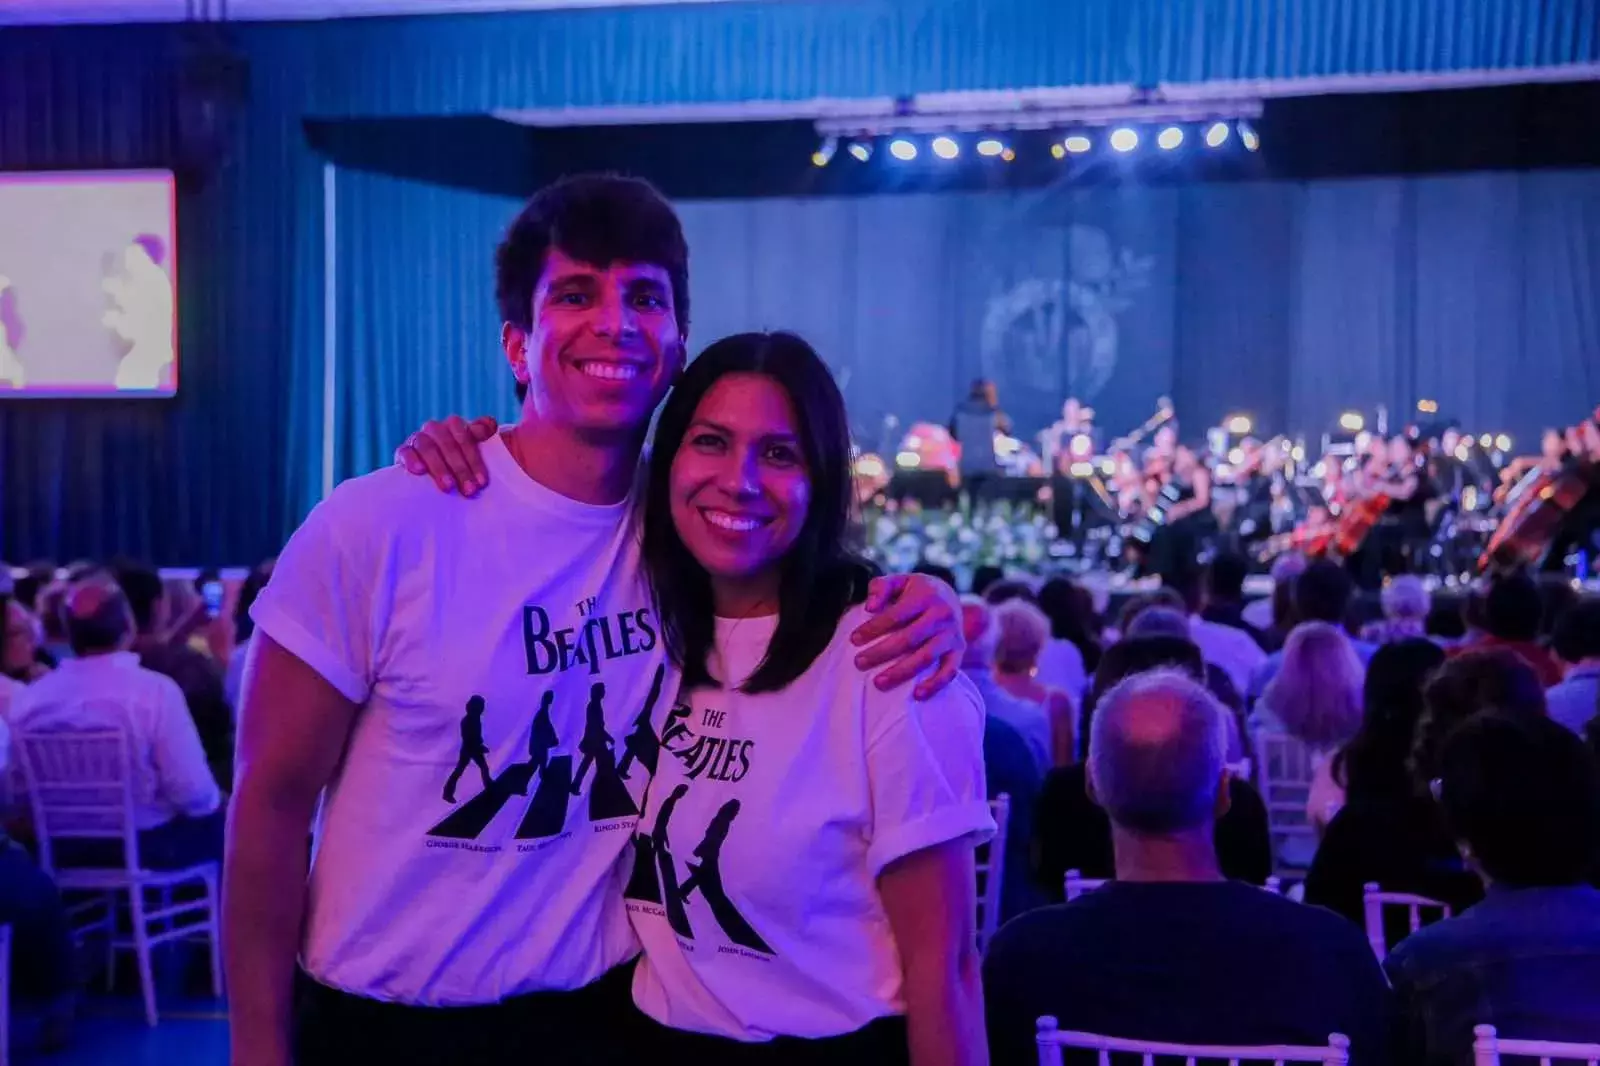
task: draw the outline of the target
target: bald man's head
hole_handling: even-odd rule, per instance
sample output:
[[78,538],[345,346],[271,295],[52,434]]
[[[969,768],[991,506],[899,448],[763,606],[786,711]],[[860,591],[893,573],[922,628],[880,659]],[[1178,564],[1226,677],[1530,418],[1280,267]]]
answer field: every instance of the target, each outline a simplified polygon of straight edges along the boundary
[[73,586],[68,592],[60,608],[61,619],[70,645],[76,655],[89,656],[122,650],[129,646],[134,635],[134,621],[128,601],[116,583],[107,578],[92,577]]
[[1208,691],[1185,674],[1164,670],[1135,675],[1113,687],[1097,706],[1092,720],[1088,770],[1093,793],[1114,824],[1135,832],[1153,835],[1179,832],[1208,824],[1218,814],[1220,786],[1225,765],[1227,736],[1225,712]]

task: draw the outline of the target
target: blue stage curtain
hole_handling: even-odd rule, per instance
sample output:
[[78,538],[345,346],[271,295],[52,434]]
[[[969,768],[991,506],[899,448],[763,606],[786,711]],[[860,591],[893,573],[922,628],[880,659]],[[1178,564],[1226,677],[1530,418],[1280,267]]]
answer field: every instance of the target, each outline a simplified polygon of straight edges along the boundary
[[[248,563],[275,550],[283,530],[283,466],[290,309],[297,297],[288,253],[296,236],[296,213],[285,201],[298,121],[282,104],[283,81],[265,64],[253,76],[252,101],[231,166],[204,183],[180,184],[178,234],[180,392],[175,400],[0,402],[0,559],[139,556],[164,565]],[[118,28],[0,32],[0,168],[35,169],[170,168],[177,157],[175,40],[165,28]],[[4,255],[49,254],[48,249],[9,249],[0,233]]]
[[944,422],[974,376],[995,378],[1003,404],[1026,434],[1046,426],[1069,392],[1090,400],[1112,433],[1146,419],[1163,393],[1173,398],[1190,439],[1232,411],[1251,413],[1262,431],[1320,437],[1345,409],[1387,409],[1394,426],[1410,421],[1421,398],[1480,430],[1510,433],[1526,446],[1544,425],[1575,420],[1600,399],[1600,172],[1537,172],[1400,179],[1046,190],[1039,192],[681,204],[693,251],[697,345],[741,329],[790,328],[810,338],[838,373],[863,445],[887,447],[885,420]]
[[494,306],[493,250],[520,204],[515,201],[421,184],[383,175],[341,170],[338,175],[339,297],[336,481],[388,464],[397,445],[425,420],[455,413],[515,416],[514,383],[499,344],[500,321]]

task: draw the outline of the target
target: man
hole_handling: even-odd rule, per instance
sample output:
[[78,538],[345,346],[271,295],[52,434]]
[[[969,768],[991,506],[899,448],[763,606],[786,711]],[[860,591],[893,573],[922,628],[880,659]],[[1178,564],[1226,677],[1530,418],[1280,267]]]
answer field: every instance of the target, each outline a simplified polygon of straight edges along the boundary
[[[1049,723],[1041,707],[1018,700],[998,687],[993,678],[992,663],[996,640],[991,607],[978,596],[965,596],[960,603],[966,649],[960,669],[978,688],[987,712],[983,748],[987,789],[991,800],[1004,793],[1011,798],[1003,859],[1001,922],[1036,906],[1039,897],[1028,876],[1033,818],[1051,748],[1048,733]],[[1027,723],[1036,738],[1031,741],[1010,720]],[[1046,730],[1042,753],[1037,738],[1039,720]]]
[[[221,858],[223,818],[220,790],[209,769],[197,730],[178,687],[170,678],[141,667],[131,649],[135,633],[131,610],[119,587],[105,578],[91,578],[72,587],[62,608],[74,656],[15,695],[10,712],[12,733],[121,728],[127,735],[130,748],[140,865],[150,869],[173,869]],[[57,859],[65,865],[121,865],[124,860],[120,843],[66,840],[57,843]]]
[[[1295,624],[1319,621],[1344,629],[1351,596],[1353,591],[1351,579],[1343,566],[1328,560],[1318,560],[1309,564],[1293,581],[1291,600]],[[1270,655],[1253,671],[1248,688],[1247,704],[1253,705],[1281,667],[1284,653],[1281,649]],[[1352,638],[1351,645],[1364,664],[1370,662],[1377,646],[1363,640]]]
[[[1224,671],[1238,693],[1243,694],[1248,688],[1253,675],[1268,657],[1252,633],[1245,629],[1241,618],[1237,625],[1227,621],[1207,617],[1208,598],[1202,592],[1202,576],[1191,567],[1174,574],[1171,586],[1180,596],[1189,621],[1191,639],[1200,647],[1206,660]],[[1229,558],[1223,555],[1221,583],[1224,597],[1232,593]],[[1242,573],[1238,573],[1238,597],[1242,601]],[[1210,571],[1214,588],[1217,580],[1215,560]],[[1225,605],[1221,615],[1228,616]]]
[[1244,618],[1245,599],[1243,588],[1251,564],[1245,556],[1235,552],[1219,552],[1206,567],[1204,587],[1203,605],[1198,613],[1198,618],[1208,623],[1224,626],[1242,631],[1264,651],[1267,643],[1264,633]]
[[998,462],[995,446],[995,434],[1010,430],[1009,419],[999,410],[996,386],[991,380],[979,379],[972,383],[968,397],[956,408],[949,425],[950,436],[961,445],[958,467],[962,482],[961,489],[969,507],[975,508],[985,496],[988,486],[998,474]]
[[[626,964],[639,951],[621,899],[646,775],[636,765],[603,805],[592,801],[597,774],[572,794],[574,762],[631,730],[667,656],[640,567],[630,499],[650,418],[683,365],[688,319],[687,248],[674,210],[643,181],[584,175],[542,189],[513,222],[495,260],[502,347],[523,400],[519,423],[452,458],[457,496],[394,467],[345,483],[316,509],[286,547],[252,612],[257,625],[246,668],[224,900],[234,1066],[536,1062],[602,1064],[612,1061],[628,993]],[[889,687],[947,659],[919,693],[946,682],[961,646],[953,608],[931,588],[900,581],[875,587],[867,605],[883,613],[856,635],[863,646],[900,626],[893,639],[862,650],[863,669],[906,654],[878,682]],[[450,804],[442,790],[463,749],[462,708],[482,700],[481,738],[490,784]],[[315,857],[308,869],[304,842],[317,811]],[[446,429],[474,440],[474,428],[455,418]],[[594,685],[604,682],[605,704],[589,710]]]
[[1445,744],[1435,789],[1452,835],[1487,889],[1484,900],[1453,918],[1431,925],[1401,942],[1384,962],[1397,996],[1396,1061],[1423,1066],[1471,1062],[1474,1025],[1491,1024],[1505,1037],[1600,1042],[1600,893],[1588,883],[1600,869],[1600,775],[1592,753],[1568,731],[1544,718],[1487,714],[1463,723]]
[[1092,718],[1087,788],[1111,821],[1116,880],[1071,902],[1025,914],[1000,930],[983,963],[991,1062],[996,1066],[1020,1066],[1038,1061],[1033,1039],[1037,1017],[1052,1014],[1064,1029],[1147,1040],[1226,1045],[1324,1044],[1333,1032],[1350,1037],[1353,1064],[1381,1062],[1387,989],[1377,962],[1359,929],[1331,914],[1222,877],[1214,841],[1215,825],[1229,805],[1222,710],[1204,689],[1182,674],[1160,670],[1128,678],[1106,694]]
[[1581,736],[1600,711],[1600,601],[1590,599],[1578,602],[1561,617],[1556,627],[1554,647],[1559,657],[1568,664],[1563,680],[1549,689],[1547,695],[1549,717]]
[[1499,647],[1506,648],[1521,656],[1538,674],[1541,684],[1549,688],[1562,680],[1563,669],[1556,656],[1538,642],[1544,607],[1535,579],[1523,572],[1494,575],[1482,600],[1483,624],[1488,635],[1470,644],[1463,644],[1451,649],[1448,654],[1452,657],[1474,650]]

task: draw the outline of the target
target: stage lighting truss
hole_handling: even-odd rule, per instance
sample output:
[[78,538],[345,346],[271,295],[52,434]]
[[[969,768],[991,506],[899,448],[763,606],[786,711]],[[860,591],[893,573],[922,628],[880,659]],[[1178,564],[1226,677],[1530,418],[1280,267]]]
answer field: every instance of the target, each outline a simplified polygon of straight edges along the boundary
[[836,145],[844,144],[850,156],[862,164],[872,159],[877,142],[886,142],[889,156],[905,164],[928,157],[935,163],[956,161],[971,151],[982,159],[1010,161],[1017,156],[1012,143],[1018,133],[1059,132],[1061,137],[1050,139],[1048,151],[1057,160],[1086,154],[1103,145],[1117,154],[1143,154],[1146,148],[1168,153],[1192,143],[1196,150],[1220,150],[1236,143],[1251,153],[1260,149],[1260,139],[1252,120],[1258,120],[1264,107],[1260,98],[1171,99],[1159,93],[1133,93],[1115,90],[1074,93],[1070,102],[1043,94],[959,93],[863,103],[857,112],[839,106],[814,122],[822,143],[812,160],[821,166],[832,160]]

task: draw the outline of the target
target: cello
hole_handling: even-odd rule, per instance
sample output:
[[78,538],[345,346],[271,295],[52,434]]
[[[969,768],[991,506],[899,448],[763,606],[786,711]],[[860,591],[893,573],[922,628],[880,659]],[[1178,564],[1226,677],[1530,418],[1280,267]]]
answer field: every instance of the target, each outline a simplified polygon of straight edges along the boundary
[[[1592,488],[1592,471],[1600,456],[1580,452],[1556,469],[1531,472],[1511,492],[1513,502],[1492,535],[1478,561],[1480,574],[1492,570],[1500,572],[1538,563],[1547,550],[1569,512],[1576,508]],[[1600,427],[1600,407],[1590,418],[1591,426]]]

